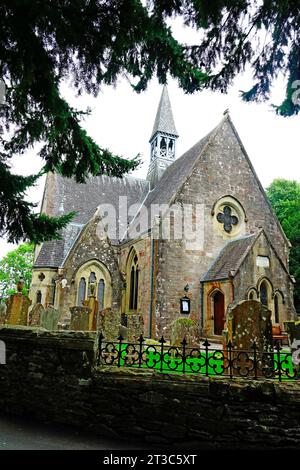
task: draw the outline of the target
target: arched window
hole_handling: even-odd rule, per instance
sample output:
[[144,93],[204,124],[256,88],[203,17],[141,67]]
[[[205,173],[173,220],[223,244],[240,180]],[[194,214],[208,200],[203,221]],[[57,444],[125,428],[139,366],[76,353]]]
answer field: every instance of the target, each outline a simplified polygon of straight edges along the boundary
[[248,292],[246,299],[251,300],[256,300],[257,298],[257,294],[255,289],[253,288],[251,288]]
[[82,306],[84,300],[86,300],[90,297],[94,297],[98,299],[99,309],[109,308],[111,305],[112,292],[111,277],[108,270],[104,264],[97,260],[90,260],[81,266],[78,270],[75,277],[75,285],[77,290],[76,295],[77,301],[77,305]]
[[53,277],[52,279],[50,289],[49,301],[49,305],[50,305],[54,306],[55,302],[56,288],[56,281]]
[[134,309],[134,305],[135,289],[135,271],[134,266],[131,267],[130,282],[130,294],[129,307],[130,311],[132,309]]
[[100,279],[98,286],[98,294],[97,296],[98,300],[99,310],[102,310],[104,307],[104,303],[105,287],[105,283],[103,279]]
[[95,272],[92,271],[89,276],[88,285],[88,294],[89,296],[93,295],[93,297],[96,293],[96,282],[97,280]]
[[134,251],[128,261],[127,273],[127,277],[129,286],[129,300],[128,304],[129,310],[138,310],[138,302],[139,280],[139,273],[138,258]]
[[275,323],[279,323],[279,301],[278,294],[276,294],[274,298],[274,315]]
[[261,303],[267,307],[268,307],[268,289],[267,285],[265,281],[263,281],[260,286],[260,299]]
[[161,139],[160,148],[162,149],[166,149],[166,139],[164,137]]
[[135,282],[134,299],[134,307],[133,305],[134,310],[137,310],[138,300],[138,296],[139,278],[139,272],[138,267],[136,267],[135,276]]
[[42,294],[40,290],[38,290],[36,296],[36,303],[41,303],[42,301]]
[[78,302],[77,302],[79,306],[82,306],[84,301],[86,297],[86,281],[84,277],[83,276],[80,280],[79,284],[78,293]]

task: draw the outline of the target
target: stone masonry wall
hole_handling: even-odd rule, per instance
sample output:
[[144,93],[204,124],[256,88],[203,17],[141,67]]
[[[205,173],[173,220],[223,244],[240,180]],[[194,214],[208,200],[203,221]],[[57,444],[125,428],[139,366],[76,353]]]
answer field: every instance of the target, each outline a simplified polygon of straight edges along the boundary
[[149,313],[151,290],[151,241],[149,237],[144,237],[134,242],[124,244],[121,248],[120,263],[120,270],[125,273],[125,277],[127,273],[127,286],[126,293],[123,300],[123,307],[124,313],[129,313],[129,288],[130,284],[129,277],[130,272],[127,268],[128,257],[132,248],[134,249],[138,257],[139,275],[139,287],[138,306],[137,313],[143,316],[144,328],[144,335],[149,336]]
[[64,291],[60,293],[59,308],[64,314],[69,314],[69,308],[76,305],[77,291],[77,287],[74,282],[76,271],[85,263],[92,260],[98,260],[105,265],[109,272],[111,277],[112,291],[112,309],[117,312],[121,313],[122,280],[118,264],[119,251],[117,247],[110,244],[107,238],[100,239],[98,235],[100,219],[96,217],[90,221],[81,234],[77,242],[71,251],[64,265],[64,277],[69,281]]
[[12,413],[27,415],[46,421],[73,424],[100,435],[127,438],[143,439],[147,442],[191,444],[204,448],[219,447],[277,447],[285,446],[296,447],[300,445],[300,383],[279,383],[268,380],[250,381],[245,379],[233,380],[197,376],[169,375],[151,371],[139,371],[114,367],[94,368],[94,347],[95,333],[69,332],[50,332],[26,327],[10,328],[0,328],[0,339],[5,341],[7,349],[7,366],[0,366],[0,409]]
[[[283,262],[287,265],[288,251],[287,243],[277,222],[250,166],[241,147],[229,120],[225,119],[213,139],[209,143],[187,179],[174,198],[173,204],[190,204],[194,207],[198,204],[204,204],[204,243],[202,249],[186,249],[184,240],[167,240],[160,243],[158,278],[157,309],[157,323],[161,332],[168,338],[169,334],[169,324],[179,316],[179,305],[180,292],[186,283],[190,285],[191,307],[191,317],[200,318],[200,280],[225,244],[232,239],[215,220],[216,214],[211,213],[215,203],[221,198],[229,195],[237,199],[244,209],[246,217],[243,230],[238,236],[257,232],[262,226],[276,249]],[[291,281],[287,277],[280,279],[281,289],[287,291],[287,308],[292,309]],[[235,300],[244,299],[244,293]]]

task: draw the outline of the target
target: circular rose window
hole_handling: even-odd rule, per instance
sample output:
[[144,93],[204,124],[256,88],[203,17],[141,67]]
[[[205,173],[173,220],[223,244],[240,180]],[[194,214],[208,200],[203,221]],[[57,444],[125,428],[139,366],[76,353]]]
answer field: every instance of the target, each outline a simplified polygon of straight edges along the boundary
[[234,198],[230,196],[225,196],[216,202],[213,209],[212,214],[214,216],[218,230],[222,232],[224,235],[231,236],[235,236],[239,234],[245,229],[245,222],[246,220],[244,211],[240,203]]

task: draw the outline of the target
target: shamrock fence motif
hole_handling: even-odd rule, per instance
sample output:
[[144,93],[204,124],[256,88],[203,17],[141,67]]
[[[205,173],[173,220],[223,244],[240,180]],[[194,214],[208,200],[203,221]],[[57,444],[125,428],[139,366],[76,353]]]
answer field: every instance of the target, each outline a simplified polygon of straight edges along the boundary
[[97,366],[104,366],[131,367],[141,369],[153,369],[164,373],[199,374],[207,376],[225,376],[231,378],[239,377],[257,379],[264,378],[282,381],[300,379],[299,366],[293,362],[292,352],[284,351],[278,341],[271,351],[259,351],[255,342],[250,351],[234,349],[230,341],[224,349],[214,349],[206,339],[198,348],[189,348],[184,337],[180,347],[170,346],[163,337],[153,344],[141,336],[136,343],[128,342],[120,336],[116,341],[105,341],[104,337],[100,332],[97,353]]

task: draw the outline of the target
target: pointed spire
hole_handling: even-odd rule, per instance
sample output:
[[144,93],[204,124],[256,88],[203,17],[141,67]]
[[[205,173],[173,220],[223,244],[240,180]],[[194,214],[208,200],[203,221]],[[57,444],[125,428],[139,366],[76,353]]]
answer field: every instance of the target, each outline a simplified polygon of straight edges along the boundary
[[168,93],[167,86],[164,84],[163,88],[158,108],[153,128],[151,135],[150,141],[157,132],[166,133],[178,137],[178,134],[175,125],[171,105]]
[[164,85],[161,96],[150,140],[150,163],[148,171],[147,178],[150,183],[150,188],[153,189],[161,177],[167,167],[172,164],[176,156],[176,141],[178,137],[174,121],[169,97],[166,85]]

